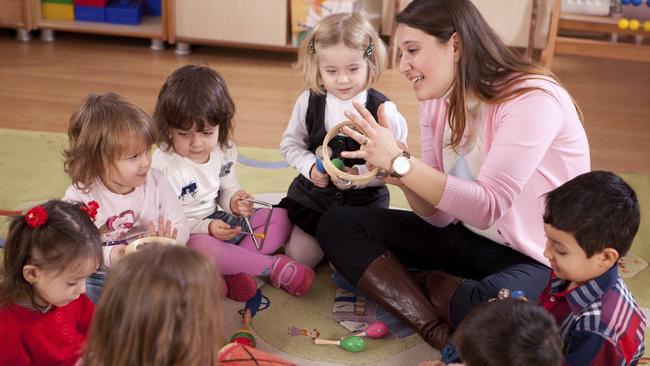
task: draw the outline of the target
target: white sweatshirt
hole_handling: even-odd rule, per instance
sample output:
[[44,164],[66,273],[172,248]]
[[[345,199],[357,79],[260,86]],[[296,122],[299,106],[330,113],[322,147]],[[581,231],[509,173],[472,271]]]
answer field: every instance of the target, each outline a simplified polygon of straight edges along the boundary
[[167,152],[159,149],[154,152],[152,166],[161,171],[166,175],[191,227],[191,233],[209,233],[209,224],[212,219],[204,219],[218,209],[217,204],[226,212],[231,213],[230,206],[230,201],[235,192],[241,188],[236,176],[235,169],[238,154],[234,143],[228,141],[229,147],[222,151],[218,145],[211,153],[208,162],[202,164],[198,164],[176,153],[171,149]]

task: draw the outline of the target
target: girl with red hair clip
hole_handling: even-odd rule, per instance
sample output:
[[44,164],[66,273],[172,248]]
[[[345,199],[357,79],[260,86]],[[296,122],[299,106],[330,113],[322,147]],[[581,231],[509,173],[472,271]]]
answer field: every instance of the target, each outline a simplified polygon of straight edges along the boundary
[[101,234],[92,221],[93,212],[97,210],[96,203],[83,206],[58,200],[53,200],[29,210],[24,216],[17,216],[11,222],[5,248],[4,264],[0,272],[0,333],[3,339],[0,351],[0,366],[45,365],[74,365],[80,356],[94,310],[94,305],[85,294],[85,280],[102,265]]

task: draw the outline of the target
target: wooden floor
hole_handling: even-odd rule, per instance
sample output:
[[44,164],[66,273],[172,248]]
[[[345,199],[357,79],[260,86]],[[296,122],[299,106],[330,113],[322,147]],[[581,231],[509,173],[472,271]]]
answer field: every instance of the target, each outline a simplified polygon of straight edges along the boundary
[[[237,107],[235,137],[238,145],[276,149],[291,112],[292,107],[303,86],[300,74],[291,67],[296,55],[288,54],[198,46],[190,56],[176,56],[171,49],[160,52],[149,51],[147,41],[122,38],[61,33],[55,43],[44,43],[36,38],[27,43],[16,42],[12,30],[0,30],[0,127],[42,131],[65,132],[70,114],[88,93],[117,92],[151,113],[159,89],[168,74],[178,67],[188,63],[205,63],[222,73],[228,84]],[[625,172],[650,172],[650,64],[579,57],[557,56],[553,71],[558,75],[584,111],[585,125],[590,142],[593,168]],[[387,70],[376,87],[389,96],[409,122],[409,143],[412,151],[419,151],[418,104],[408,83],[396,70]]]

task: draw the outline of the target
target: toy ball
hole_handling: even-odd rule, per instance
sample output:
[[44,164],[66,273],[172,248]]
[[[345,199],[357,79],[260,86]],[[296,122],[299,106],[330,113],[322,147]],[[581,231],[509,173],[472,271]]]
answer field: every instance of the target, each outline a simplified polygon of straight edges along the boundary
[[650,32],[650,21],[645,21],[643,25],[643,27],[644,31],[649,32]]
[[619,20],[617,24],[619,29],[624,30],[628,28],[630,24],[630,21],[627,19],[623,18]]
[[344,169],[344,162],[339,158],[335,158],[331,160],[332,164],[339,170],[343,171]]
[[630,20],[629,25],[630,30],[635,31],[639,30],[640,28],[640,24],[639,20],[635,19],[631,19],[633,20]]

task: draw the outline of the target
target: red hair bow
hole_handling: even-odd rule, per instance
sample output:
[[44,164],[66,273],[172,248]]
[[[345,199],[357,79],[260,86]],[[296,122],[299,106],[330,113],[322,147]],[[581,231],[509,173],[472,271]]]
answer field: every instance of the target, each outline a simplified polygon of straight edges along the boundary
[[43,206],[36,206],[27,211],[25,218],[27,224],[33,228],[37,228],[44,225],[47,221],[48,216],[46,211]]
[[91,201],[86,204],[80,207],[81,210],[85,212],[92,221],[94,221],[96,216],[99,205],[96,201]]

